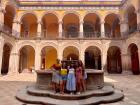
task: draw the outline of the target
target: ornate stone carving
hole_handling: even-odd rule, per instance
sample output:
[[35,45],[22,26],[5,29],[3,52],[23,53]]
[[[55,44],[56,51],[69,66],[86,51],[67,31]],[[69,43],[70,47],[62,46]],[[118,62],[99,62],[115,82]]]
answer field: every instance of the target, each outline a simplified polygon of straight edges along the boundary
[[4,14],[6,13],[5,8],[4,10],[1,6],[0,11],[1,12]]

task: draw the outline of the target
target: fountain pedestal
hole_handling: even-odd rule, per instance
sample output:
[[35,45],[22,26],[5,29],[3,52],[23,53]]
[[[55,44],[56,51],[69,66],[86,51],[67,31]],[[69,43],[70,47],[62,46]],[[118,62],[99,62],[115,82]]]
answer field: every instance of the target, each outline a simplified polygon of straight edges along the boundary
[[[101,70],[94,70],[88,69],[90,70],[86,70],[87,76],[86,85],[88,89],[92,89],[92,90],[94,89],[98,89],[103,87],[104,85],[104,72]],[[37,72],[36,70],[37,76],[36,86],[35,84],[36,88],[40,89],[44,89],[42,90],[46,89],[46,90],[50,88],[50,85],[52,81],[52,71],[50,70],[38,70]]]
[[94,105],[106,103],[110,103],[122,100],[124,97],[123,93],[120,91],[116,91],[112,85],[107,85],[109,84],[104,83],[104,72],[101,70],[86,70],[87,74],[87,78],[86,83],[87,89],[84,93],[80,94],[76,94],[72,95],[66,93],[64,94],[57,93],[57,95],[51,88],[50,90],[50,85],[52,81],[52,71],[50,70],[38,70],[40,71],[36,71],[37,75],[37,80],[35,84],[36,85],[28,86],[27,87],[22,89],[17,93],[16,98],[21,101],[27,103],[35,104],[48,105]]

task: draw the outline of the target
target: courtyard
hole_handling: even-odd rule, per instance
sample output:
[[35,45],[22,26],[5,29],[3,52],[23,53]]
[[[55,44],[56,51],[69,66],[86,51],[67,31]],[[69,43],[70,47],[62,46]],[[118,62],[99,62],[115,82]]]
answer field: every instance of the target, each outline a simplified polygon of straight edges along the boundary
[[[123,91],[125,96],[124,100],[116,103],[106,104],[104,105],[139,105],[140,103],[139,96],[140,98],[140,80],[140,76],[138,75],[132,75],[131,73],[115,74],[109,74],[105,73],[105,81],[108,82],[109,82],[115,85],[115,89],[116,88]],[[16,94],[18,90],[28,85],[30,85],[34,83],[36,79],[36,74],[34,73],[22,73],[20,74],[11,74],[3,76],[0,76],[0,101],[1,105],[22,105],[25,103],[22,103],[16,100],[15,97]],[[29,105],[28,103],[27,105]]]
[[[0,0],[0,70],[0,105],[30,105],[28,104],[19,102],[15,97],[17,92],[21,89],[26,87],[26,86],[34,84],[37,76],[36,73],[28,73],[34,70],[47,70],[51,68],[56,63],[56,59],[60,59],[61,61],[74,60],[81,60],[86,68],[84,69],[89,69],[102,70],[102,81],[103,79],[103,74],[105,70],[104,80],[114,85],[115,88],[122,91],[125,96],[124,100],[114,103],[103,105],[140,105],[140,59],[140,0],[71,0],[59,0],[52,0],[50,3],[50,0]],[[91,102],[96,99],[95,97],[89,101],[81,100],[87,102]],[[44,80],[46,84],[47,77],[42,80]],[[92,79],[95,81],[99,83],[96,79]],[[29,100],[29,98],[22,94],[24,96]],[[45,100],[49,101],[45,97]],[[88,75],[88,79],[90,78]],[[94,76],[90,76],[93,78]],[[93,84],[90,85],[94,86]]]

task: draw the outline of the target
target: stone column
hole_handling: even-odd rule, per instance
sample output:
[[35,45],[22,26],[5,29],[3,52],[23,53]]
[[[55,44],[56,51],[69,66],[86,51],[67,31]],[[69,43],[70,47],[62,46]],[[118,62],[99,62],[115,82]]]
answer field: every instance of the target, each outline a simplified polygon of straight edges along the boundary
[[4,23],[4,15],[6,11],[4,11],[6,10],[1,8],[0,11],[0,24],[3,25]]
[[98,59],[99,57],[97,55],[95,58],[94,56],[95,62],[95,68],[98,69]]
[[63,56],[62,53],[59,53],[57,58],[61,61],[63,60]]
[[128,21],[126,19],[125,21],[121,21],[120,23],[120,27],[121,35],[122,37],[126,37],[128,33],[129,29],[128,25]]
[[101,69],[105,71],[106,71],[107,67],[107,50],[103,50],[102,53],[102,60],[101,58],[102,62],[102,68]]
[[123,54],[121,55],[122,63],[122,69],[123,71],[127,71],[130,70],[131,66],[131,56],[128,54]]
[[84,37],[84,33],[83,26],[84,22],[82,21],[80,21],[80,34],[79,32],[80,38],[83,38]]
[[102,21],[101,24],[101,37],[103,37],[104,39],[105,35],[105,21]]
[[2,65],[3,53],[4,40],[5,39],[1,39],[0,37],[0,50],[1,48],[0,55],[0,70],[1,72]]
[[40,38],[41,38],[42,26],[42,22],[40,21],[38,21],[37,32],[37,37]]
[[85,66],[85,56],[83,51],[79,51],[81,52],[80,55],[80,59],[83,63]]
[[137,12],[137,30],[139,30],[140,32],[140,9],[138,9]]
[[138,49],[138,53],[139,61],[139,68],[140,66],[140,46]]
[[17,53],[11,52],[9,62],[9,70],[8,74],[13,74],[17,73],[18,75],[19,71],[19,54]]
[[35,55],[35,70],[40,70],[41,68],[41,52],[39,52],[36,48]]
[[21,26],[20,22],[19,22],[15,20],[13,23],[13,26],[12,35],[16,35],[14,36],[19,37],[20,35],[20,26]]
[[59,29],[58,30],[59,34],[59,38],[62,38],[63,36],[63,26],[62,28],[63,22],[61,21],[59,21]]
[[63,55],[62,46],[59,46],[58,49],[57,53],[58,51],[58,56],[56,57],[60,60],[63,60]]

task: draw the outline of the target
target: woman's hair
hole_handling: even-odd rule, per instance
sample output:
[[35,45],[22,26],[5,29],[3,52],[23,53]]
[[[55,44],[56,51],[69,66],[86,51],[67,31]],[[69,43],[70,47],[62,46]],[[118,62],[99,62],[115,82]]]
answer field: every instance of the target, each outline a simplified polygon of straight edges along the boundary
[[83,67],[83,63],[80,59],[78,62],[78,66],[79,66]]
[[67,68],[67,66],[65,62],[62,63],[62,68],[65,69]]
[[83,77],[85,72],[85,71],[83,63],[80,59],[78,62],[79,65],[77,66],[81,67],[83,72],[82,73]]
[[71,64],[70,67],[73,68],[74,66],[74,64]]

